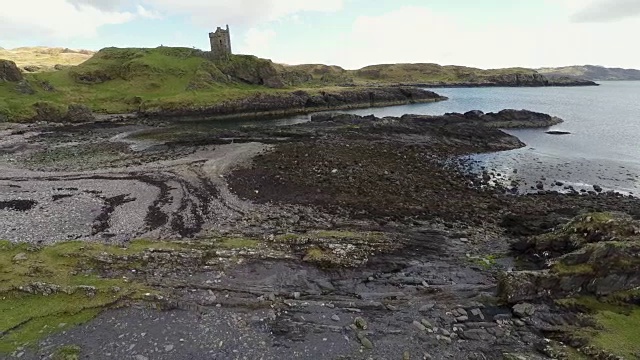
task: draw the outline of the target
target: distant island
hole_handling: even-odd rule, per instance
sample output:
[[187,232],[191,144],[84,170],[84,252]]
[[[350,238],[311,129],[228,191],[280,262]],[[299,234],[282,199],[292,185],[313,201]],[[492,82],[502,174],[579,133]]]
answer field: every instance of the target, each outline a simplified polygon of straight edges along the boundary
[[557,76],[564,77],[571,77],[595,81],[612,81],[635,80],[640,80],[640,70],[635,69],[609,68],[601,66],[587,65],[581,66],[571,66],[552,68],[543,68],[537,69],[538,72],[544,75],[552,78]]
[[[249,55],[236,55],[229,53],[221,57],[213,51],[204,51],[192,48],[168,47],[161,46],[157,48],[106,48],[96,52],[58,48],[24,48],[0,51],[0,72],[0,121],[78,121],[90,119],[93,113],[108,114],[166,115],[171,116],[188,115],[235,116],[284,115],[324,110],[391,105],[440,100],[415,91],[417,87],[474,87],[507,86],[512,87],[575,86],[598,85],[594,82],[569,76],[548,77],[532,69],[516,68],[486,70],[460,66],[442,66],[435,64],[388,64],[368,66],[357,70],[347,70],[337,66],[314,64],[290,66]],[[212,32],[212,44],[219,41]],[[411,89],[397,90],[402,87]]]

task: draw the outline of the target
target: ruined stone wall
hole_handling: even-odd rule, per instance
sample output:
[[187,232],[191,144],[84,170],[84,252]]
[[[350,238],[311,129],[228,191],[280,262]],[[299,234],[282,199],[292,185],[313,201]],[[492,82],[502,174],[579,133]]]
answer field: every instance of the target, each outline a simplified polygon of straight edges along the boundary
[[220,59],[225,59],[229,57],[232,53],[230,37],[230,32],[227,24],[226,30],[218,27],[215,33],[209,33],[211,48],[211,50],[215,58]]

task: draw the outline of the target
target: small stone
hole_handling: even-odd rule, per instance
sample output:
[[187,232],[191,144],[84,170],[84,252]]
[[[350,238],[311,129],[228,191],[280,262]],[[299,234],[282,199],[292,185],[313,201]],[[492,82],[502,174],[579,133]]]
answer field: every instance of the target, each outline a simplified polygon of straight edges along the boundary
[[398,307],[397,307],[393,305],[390,304],[386,305],[386,308],[390,311],[398,311]]
[[447,337],[450,337],[451,335],[451,334],[448,330],[444,329],[441,329],[442,336],[443,335]]
[[461,238],[460,241],[464,243],[468,243],[469,241],[469,239],[467,238]]
[[334,315],[330,318],[334,321],[339,322],[341,320],[339,316],[338,315]]
[[502,321],[506,321],[512,319],[512,315],[510,314],[498,314],[493,317],[493,320],[497,322]]
[[485,316],[484,315],[480,309],[472,309],[471,312],[472,315],[478,317],[483,320],[485,320]]
[[428,303],[424,305],[418,310],[423,313],[431,311],[435,306],[437,304],[433,303]]
[[415,327],[421,331],[426,331],[427,329],[422,323],[418,321],[414,321],[413,324]]
[[24,253],[17,253],[13,258],[13,262],[17,262],[26,261],[28,258],[26,254]]
[[174,347],[174,345],[166,345],[164,349],[165,349],[165,352],[169,352],[173,351]]
[[469,320],[469,317],[467,316],[460,316],[455,319],[459,322],[465,322]]
[[362,330],[366,330],[368,327],[367,323],[365,319],[361,317],[356,317],[354,321],[354,325],[356,325],[356,327]]
[[432,330],[433,326],[429,321],[425,319],[421,319],[421,324],[427,328],[431,328]]
[[294,292],[293,295],[294,299],[300,299],[301,295],[301,293],[299,292]]
[[446,336],[443,336],[439,339],[442,341],[447,342],[445,343],[450,344],[452,343],[452,339],[451,338]]
[[514,324],[519,327],[523,327],[527,324],[521,320],[519,319],[515,319],[517,320],[514,320]]
[[367,349],[372,349],[373,347],[373,343],[366,337],[364,333],[358,333],[357,336],[363,347]]
[[135,358],[135,360],[149,360],[149,358],[145,356],[141,355],[136,355]]
[[269,301],[275,302],[276,298],[276,295],[274,293],[270,293],[268,296]]
[[363,347],[367,349],[373,349],[373,344],[367,337],[363,337],[359,339]]
[[402,359],[405,360],[410,360],[411,358],[410,352],[409,351],[405,351],[403,354],[403,355]]

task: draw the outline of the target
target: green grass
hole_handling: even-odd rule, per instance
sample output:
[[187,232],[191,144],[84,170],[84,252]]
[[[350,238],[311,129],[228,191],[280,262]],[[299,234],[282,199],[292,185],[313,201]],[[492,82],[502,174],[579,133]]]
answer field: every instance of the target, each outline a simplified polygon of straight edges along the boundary
[[582,327],[574,329],[573,332],[580,337],[588,339],[589,343],[597,348],[619,356],[631,359],[635,358],[640,352],[640,326],[640,307],[627,304],[620,302],[617,296],[615,295],[609,297],[598,299],[594,297],[583,297],[558,300],[557,303],[562,306],[581,309],[591,316],[597,325],[597,329],[591,329]]
[[593,339],[593,343],[600,348],[604,349],[619,356],[622,356],[631,359],[640,354],[640,309],[636,309],[628,314],[609,311],[604,311],[598,312],[595,316],[596,321],[604,328]]
[[318,230],[310,233],[311,236],[318,238],[344,239],[379,239],[382,235],[381,233],[373,232],[360,232],[341,230]]
[[[142,298],[145,293],[152,291],[144,285],[121,278],[107,278],[100,276],[94,259],[104,255],[134,255],[150,249],[179,249],[181,244],[164,243],[139,240],[124,248],[95,243],[75,242],[67,242],[45,247],[36,247],[26,244],[14,244],[4,241],[0,241],[0,315],[0,353],[10,352],[19,346],[31,345],[39,339],[48,335],[88,321],[106,308],[125,300]],[[24,290],[28,287],[36,288],[36,284],[41,284],[48,289],[46,294],[38,292],[32,293]],[[26,256],[26,260],[20,260],[18,254]],[[56,287],[57,291],[48,291]]]
[[224,238],[218,242],[217,245],[222,248],[227,249],[233,250],[240,249],[254,249],[260,246],[260,242],[258,240],[246,238]]
[[52,360],[80,360],[81,347],[74,345],[66,345],[68,346],[63,346],[59,348],[54,352]]
[[552,266],[552,272],[560,276],[569,275],[594,274],[594,268],[589,264],[584,263],[580,264],[572,265],[567,265],[561,262],[558,262]]
[[[135,48],[123,49],[110,48],[104,49],[82,64],[59,71],[24,75],[37,94],[27,95],[16,92],[14,83],[0,83],[0,113],[13,121],[24,121],[35,115],[34,104],[39,101],[47,101],[65,106],[72,103],[79,103],[87,105],[95,112],[104,113],[125,113],[139,110],[168,109],[195,107],[216,104],[227,100],[247,97],[258,92],[272,92],[276,90],[257,85],[250,85],[239,82],[230,82],[214,63],[201,56],[197,49],[160,47],[153,49],[139,49]],[[41,83],[47,83],[54,87],[56,91],[45,91]],[[252,66],[244,60],[243,66]]]

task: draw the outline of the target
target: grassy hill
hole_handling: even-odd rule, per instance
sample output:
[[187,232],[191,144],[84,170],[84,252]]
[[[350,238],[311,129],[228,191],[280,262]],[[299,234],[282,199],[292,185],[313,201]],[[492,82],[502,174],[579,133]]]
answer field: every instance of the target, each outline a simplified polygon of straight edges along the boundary
[[459,66],[442,66],[437,64],[423,63],[415,64],[385,64],[368,66],[357,70],[346,70],[340,67],[314,64],[310,65],[298,65],[294,66],[280,65],[279,70],[287,80],[294,84],[313,84],[317,85],[328,84],[370,85],[383,84],[429,84],[436,85],[459,84],[479,84],[506,81],[508,77],[522,76],[532,78],[539,75],[535,70],[522,68],[494,69],[488,70]]
[[153,49],[127,48],[105,48],[81,64],[56,71],[25,74],[25,80],[31,90],[13,83],[0,82],[0,114],[11,119],[27,119],[37,114],[33,104],[46,101],[57,106],[75,103],[87,104],[93,111],[104,113],[123,113],[135,111],[142,107],[149,108],[195,107],[247,96],[255,93],[277,91],[267,86],[271,83],[270,75],[278,77],[270,61],[248,56],[233,56],[229,62],[219,64],[206,58],[207,53],[189,48],[160,47]]
[[[358,70],[346,70],[340,67],[317,64],[291,66],[276,64],[268,60],[246,55],[234,55],[227,61],[217,61],[211,58],[211,53],[191,48],[160,47],[156,48],[104,48],[76,66],[58,67],[59,71],[25,72],[23,81],[19,83],[0,82],[0,119],[16,121],[31,119],[39,113],[38,108],[61,109],[71,104],[84,104],[97,113],[124,113],[137,111],[191,109],[219,104],[226,100],[248,98],[259,93],[284,93],[302,89],[317,93],[324,90],[340,91],[342,87],[413,84],[446,85],[465,84],[469,85],[542,86],[548,85],[548,80],[533,70],[521,68],[486,70],[457,66],[442,66],[434,64],[394,64],[369,66]],[[86,56],[91,54],[70,52],[66,49],[46,50],[35,48],[34,52],[43,51],[58,59],[70,54]]]
[[557,76],[568,76],[596,81],[619,80],[640,80],[640,70],[616,68],[608,68],[600,66],[586,65],[582,66],[571,66],[555,68],[544,68],[538,69],[539,72],[550,77]]
[[70,66],[78,65],[92,57],[95,52],[88,50],[74,50],[66,48],[34,47],[21,47],[14,49],[4,49],[0,48],[0,59],[4,59],[14,61],[21,68],[31,70],[32,72],[39,71],[46,71],[54,69],[55,65]]

